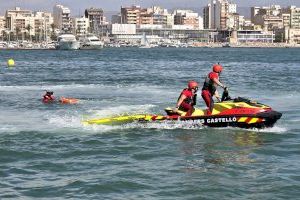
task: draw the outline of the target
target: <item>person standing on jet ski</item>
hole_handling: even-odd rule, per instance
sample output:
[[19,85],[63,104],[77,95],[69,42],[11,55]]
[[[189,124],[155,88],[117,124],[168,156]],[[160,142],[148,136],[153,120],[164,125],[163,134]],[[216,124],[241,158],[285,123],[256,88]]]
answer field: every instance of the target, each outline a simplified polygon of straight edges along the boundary
[[220,103],[221,101],[219,94],[217,90],[217,86],[219,86],[225,89],[226,89],[226,86],[219,81],[219,77],[223,69],[221,65],[219,64],[215,64],[212,69],[214,70],[208,74],[203,85],[202,91],[202,95],[201,95],[205,102],[208,108],[207,113],[209,115],[211,115],[214,105],[213,96],[215,96]]
[[196,101],[198,88],[198,84],[197,82],[192,80],[188,82],[188,88],[185,88],[181,93],[179,97],[176,105],[176,109],[173,111],[175,112],[179,111],[178,110],[186,112],[186,116],[191,116],[194,111],[194,106],[196,105]]
[[53,94],[55,93],[52,91],[46,91],[46,92],[43,97],[43,102],[46,103],[51,103],[55,101],[55,98]]

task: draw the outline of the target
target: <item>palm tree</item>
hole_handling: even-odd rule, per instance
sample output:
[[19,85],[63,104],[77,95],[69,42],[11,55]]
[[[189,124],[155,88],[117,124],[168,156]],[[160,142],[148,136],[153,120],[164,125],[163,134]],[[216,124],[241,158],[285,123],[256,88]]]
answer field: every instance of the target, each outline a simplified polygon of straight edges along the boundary
[[18,36],[21,31],[20,27],[16,27],[15,33],[16,31],[16,38],[18,42]]
[[39,27],[36,31],[35,35],[36,41],[40,42],[41,38],[42,29]]
[[57,27],[53,22],[51,25],[52,32],[51,33],[51,38],[52,40],[56,40],[55,30]]
[[25,29],[28,31],[30,41],[32,41],[31,34],[32,26],[29,24],[28,24]]
[[4,41],[5,40],[6,32],[7,31],[3,30],[1,32],[2,37],[2,41]]

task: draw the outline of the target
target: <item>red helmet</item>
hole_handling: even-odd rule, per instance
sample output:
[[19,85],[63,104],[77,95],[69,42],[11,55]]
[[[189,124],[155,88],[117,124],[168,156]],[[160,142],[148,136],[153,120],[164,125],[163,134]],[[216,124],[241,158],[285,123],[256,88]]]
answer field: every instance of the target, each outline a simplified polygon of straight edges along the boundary
[[221,65],[217,64],[216,64],[214,65],[213,66],[213,71],[217,73],[223,72],[222,71],[223,69]]
[[196,81],[192,80],[193,81],[189,81],[188,84],[188,88],[191,89],[198,87],[198,83]]

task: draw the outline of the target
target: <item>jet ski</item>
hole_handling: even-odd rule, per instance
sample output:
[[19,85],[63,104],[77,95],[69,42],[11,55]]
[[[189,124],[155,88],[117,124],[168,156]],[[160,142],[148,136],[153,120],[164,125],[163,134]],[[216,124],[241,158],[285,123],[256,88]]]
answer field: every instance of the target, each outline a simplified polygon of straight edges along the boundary
[[282,115],[280,112],[274,111],[271,107],[243,97],[239,97],[232,99],[230,97],[227,90],[224,90],[222,97],[222,101],[218,103],[214,103],[214,106],[211,114],[209,115],[207,114],[207,110],[203,109],[195,108],[195,109],[191,116],[185,116],[187,112],[179,111],[174,112],[172,108],[165,108],[166,115],[141,114],[133,115],[127,115],[117,116],[106,118],[95,119],[87,120],[83,121],[84,124],[113,125],[118,125],[127,123],[138,122],[148,122],[171,121],[188,121],[192,120],[201,125],[212,127],[228,127],[251,128],[257,128],[259,129],[264,128],[271,127],[280,119]]

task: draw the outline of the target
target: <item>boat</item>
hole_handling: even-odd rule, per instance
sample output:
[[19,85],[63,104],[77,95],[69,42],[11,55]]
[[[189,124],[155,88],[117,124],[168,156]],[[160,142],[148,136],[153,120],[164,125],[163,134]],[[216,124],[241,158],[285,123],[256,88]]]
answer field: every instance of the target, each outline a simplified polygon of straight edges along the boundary
[[143,33],[140,44],[140,48],[152,48],[152,47],[149,43],[148,41],[145,33]]
[[71,34],[63,34],[59,36],[58,37],[57,41],[58,43],[56,47],[56,49],[61,50],[76,50],[80,48],[80,43],[77,41],[75,36]]
[[249,129],[250,128],[259,128],[257,129],[272,127],[281,117],[283,114],[274,110],[268,106],[246,98],[240,97],[232,99],[224,91],[222,98],[222,102],[218,103],[215,103],[212,111],[211,115],[207,115],[207,111],[205,109],[195,108],[195,110],[191,116],[186,116],[185,117],[186,113],[182,111],[174,112],[172,108],[165,108],[166,115],[145,114],[128,115],[116,116],[105,118],[92,119],[83,121],[83,124],[87,125],[91,125],[95,124],[100,125],[117,125],[135,122],[145,122],[149,123],[151,122],[174,121],[193,121],[201,126],[216,127],[236,127]]
[[230,43],[223,43],[222,46],[224,48],[230,48],[231,47]]
[[100,40],[97,36],[93,35],[86,35],[88,36],[79,39],[80,43],[80,49],[84,49],[93,50],[102,49],[104,45],[105,44],[101,41]]

